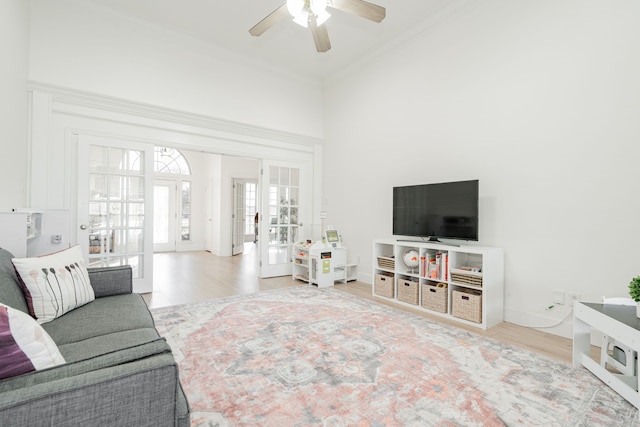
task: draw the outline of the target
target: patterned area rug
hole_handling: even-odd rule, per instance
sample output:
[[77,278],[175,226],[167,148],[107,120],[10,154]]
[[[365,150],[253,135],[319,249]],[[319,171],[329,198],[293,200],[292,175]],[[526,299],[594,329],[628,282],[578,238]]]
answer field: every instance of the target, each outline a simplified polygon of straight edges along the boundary
[[158,329],[172,347],[180,366],[181,380],[192,409],[192,426],[510,426],[640,426],[636,409],[585,369],[573,369],[570,365],[500,343],[492,339],[334,290],[302,286],[261,293],[153,310]]

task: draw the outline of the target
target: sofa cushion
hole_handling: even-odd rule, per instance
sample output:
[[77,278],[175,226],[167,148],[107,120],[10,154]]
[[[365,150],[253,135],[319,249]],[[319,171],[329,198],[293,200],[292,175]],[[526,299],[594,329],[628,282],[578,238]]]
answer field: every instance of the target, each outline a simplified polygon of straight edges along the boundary
[[54,342],[36,321],[27,314],[6,305],[0,304],[0,379],[24,374],[36,370],[44,369],[66,363]]
[[61,426],[175,426],[182,415],[177,412],[180,408],[177,396],[180,392],[177,366],[171,354],[166,353],[103,369],[93,370],[86,373],[6,392],[0,392],[0,424],[5,425],[30,427]]
[[90,283],[81,246],[77,245],[70,248],[48,255],[30,258],[14,258],[12,261],[24,290],[29,307],[29,311],[39,324],[46,323],[66,313],[95,299],[94,291]]
[[89,338],[84,340],[60,345],[59,348],[60,352],[68,363],[85,360],[102,355],[125,350],[149,343],[161,339],[155,328],[140,328],[131,330],[116,332]]
[[15,257],[7,250],[0,248],[0,302],[26,313],[28,313],[28,306],[23,291],[18,281],[11,259]]
[[129,330],[144,328],[155,328],[153,319],[142,297],[138,294],[125,294],[98,298],[88,304],[71,311],[51,322],[43,324],[43,328],[47,331],[58,346],[81,341],[91,338]]
[[98,267],[92,267],[87,269],[89,276],[96,298],[121,294],[132,293],[133,282],[132,273],[132,268],[129,264],[122,266]]
[[115,351],[84,358],[82,360],[70,361],[63,365],[3,380],[0,381],[0,393],[18,389],[24,387],[29,387],[47,382],[64,379],[72,376],[79,375],[89,372],[107,368],[161,354],[170,353],[170,348],[163,338],[158,339],[142,344],[132,346]]

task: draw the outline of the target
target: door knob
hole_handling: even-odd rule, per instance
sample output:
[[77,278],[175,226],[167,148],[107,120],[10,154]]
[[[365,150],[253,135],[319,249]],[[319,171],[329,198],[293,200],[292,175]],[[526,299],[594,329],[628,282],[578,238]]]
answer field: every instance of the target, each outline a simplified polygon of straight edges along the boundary
[[81,230],[85,230],[87,229],[87,225],[82,224],[81,226],[80,224],[80,228]]

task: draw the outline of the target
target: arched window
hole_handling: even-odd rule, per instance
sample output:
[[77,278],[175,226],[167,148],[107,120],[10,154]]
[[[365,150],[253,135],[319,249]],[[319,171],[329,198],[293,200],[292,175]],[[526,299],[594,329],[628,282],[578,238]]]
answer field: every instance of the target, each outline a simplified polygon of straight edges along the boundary
[[188,162],[179,150],[165,147],[155,147],[154,160],[154,168],[156,173],[165,173],[185,175],[191,175],[191,170]]
[[[179,150],[165,147],[155,147],[154,158],[154,169],[157,174],[166,174],[183,175],[175,178],[180,194],[176,208],[180,218],[179,227],[180,236],[181,241],[191,241],[191,180],[182,176],[187,176],[191,175],[191,171],[188,161]],[[155,228],[154,237],[154,243],[164,243],[171,231],[166,228],[167,224],[167,220],[159,216],[154,217]],[[168,212],[164,208],[169,200],[165,193],[157,192],[154,199],[156,206],[154,210],[154,215]]]

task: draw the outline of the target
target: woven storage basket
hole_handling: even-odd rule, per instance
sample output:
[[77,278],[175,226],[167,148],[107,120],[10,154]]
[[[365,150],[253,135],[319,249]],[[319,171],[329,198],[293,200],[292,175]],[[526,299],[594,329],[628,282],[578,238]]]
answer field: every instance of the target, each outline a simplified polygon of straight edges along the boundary
[[394,258],[379,256],[378,258],[377,256],[378,264],[379,268],[394,270],[395,268],[395,262]]
[[452,269],[451,272],[451,278],[452,282],[468,285],[482,287],[482,273],[471,272],[466,270]]
[[480,291],[468,290],[463,291],[457,290],[453,290],[452,295],[452,315],[456,317],[468,320],[477,323],[482,323],[482,294]]
[[394,278],[392,274],[376,274],[375,276],[374,293],[377,295],[389,298],[394,298]]
[[398,279],[398,300],[406,303],[414,305],[418,305],[419,301],[419,283],[415,281],[408,280],[402,279]]
[[422,291],[422,307],[431,310],[443,313],[448,313],[448,287],[440,287],[434,286],[427,284],[423,284]]

